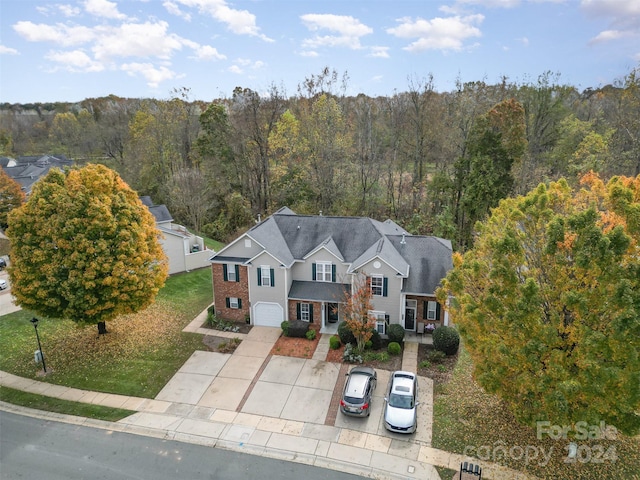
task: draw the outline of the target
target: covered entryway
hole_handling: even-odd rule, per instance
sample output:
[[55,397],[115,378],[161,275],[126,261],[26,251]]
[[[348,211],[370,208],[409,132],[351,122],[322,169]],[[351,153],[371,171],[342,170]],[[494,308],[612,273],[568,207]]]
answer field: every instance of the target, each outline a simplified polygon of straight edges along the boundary
[[253,324],[257,326],[280,327],[282,322],[284,319],[284,312],[282,306],[276,303],[264,302],[259,302],[254,306],[253,317]]

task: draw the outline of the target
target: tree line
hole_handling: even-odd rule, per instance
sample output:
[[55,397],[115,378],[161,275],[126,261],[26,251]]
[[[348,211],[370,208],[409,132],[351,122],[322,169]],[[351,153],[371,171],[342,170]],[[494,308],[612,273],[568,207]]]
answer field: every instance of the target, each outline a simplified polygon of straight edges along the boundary
[[61,152],[80,163],[102,163],[115,170],[136,191],[168,206],[176,221],[210,237],[226,241],[253,222],[285,205],[298,213],[367,216],[380,219],[391,218],[415,234],[432,234],[451,239],[458,250],[466,250],[473,244],[475,222],[484,219],[502,198],[526,193],[538,184],[563,178],[573,184],[586,172],[593,171],[606,178],[616,175],[640,175],[640,66],[610,85],[581,91],[562,82],[559,75],[546,72],[533,81],[514,83],[505,78],[500,83],[458,82],[451,92],[437,92],[433,76],[408,78],[407,90],[383,97],[346,96],[348,77],[328,68],[301,81],[294,95],[287,95],[283,88],[273,83],[265,93],[237,86],[230,97],[206,102],[191,99],[189,88],[175,89],[168,99],[129,99],[113,96],[87,99],[75,104],[0,105],[0,155],[12,156]]

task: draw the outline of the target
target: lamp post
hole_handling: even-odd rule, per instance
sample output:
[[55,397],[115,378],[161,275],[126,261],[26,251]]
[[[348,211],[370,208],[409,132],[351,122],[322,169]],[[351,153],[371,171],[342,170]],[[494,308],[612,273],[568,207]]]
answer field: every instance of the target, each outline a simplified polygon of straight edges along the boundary
[[42,351],[41,345],[37,328],[39,320],[37,318],[33,317],[30,321],[34,326],[35,331],[39,350],[41,359],[42,360],[43,368],[44,373],[46,374],[46,366],[44,357],[44,353]]

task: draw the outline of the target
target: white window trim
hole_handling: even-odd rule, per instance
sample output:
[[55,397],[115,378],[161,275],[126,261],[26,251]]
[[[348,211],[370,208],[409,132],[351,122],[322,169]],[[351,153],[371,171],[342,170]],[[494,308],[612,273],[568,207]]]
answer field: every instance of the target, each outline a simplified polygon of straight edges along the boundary
[[309,322],[310,320],[310,304],[308,303],[301,303],[300,306],[300,318],[301,320]]
[[238,281],[236,277],[236,266],[233,264],[227,264],[227,281],[233,282],[237,282]]
[[433,301],[428,301],[427,316],[427,320],[431,320],[435,321],[436,320],[437,308],[437,302]]
[[[371,282],[371,291],[373,296],[383,296],[384,292],[384,279],[383,275],[373,274],[371,276],[370,274]],[[374,279],[379,280],[380,280],[380,285],[375,285],[374,287],[373,281]],[[378,289],[379,287],[379,295],[378,292],[377,294],[375,289]]]
[[238,297],[229,297],[229,308],[232,309],[239,309]]
[[[327,282],[332,282],[332,263],[325,261],[316,262],[316,281]],[[322,278],[319,277],[322,276]]]
[[[376,327],[375,327],[379,334],[383,335],[386,334],[386,322],[385,318],[386,316],[386,312],[378,311],[368,311],[369,315],[374,317],[376,323]],[[381,332],[380,327],[382,327],[382,331]]]
[[261,270],[261,285],[264,287],[270,287],[271,285],[271,267],[267,265],[262,265],[260,266]]

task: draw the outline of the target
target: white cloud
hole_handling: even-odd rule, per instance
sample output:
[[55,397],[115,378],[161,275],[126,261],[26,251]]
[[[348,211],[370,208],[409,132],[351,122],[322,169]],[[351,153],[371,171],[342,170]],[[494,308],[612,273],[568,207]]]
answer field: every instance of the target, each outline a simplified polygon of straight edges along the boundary
[[237,65],[233,65],[228,68],[228,70],[229,72],[237,74],[242,74],[244,70]]
[[58,8],[63,15],[67,17],[72,17],[77,16],[80,14],[81,10],[77,7],[75,7],[71,5],[65,4],[60,4],[62,5],[57,5]]
[[62,68],[72,72],[96,72],[103,71],[105,68],[103,64],[93,60],[84,52],[80,50],[72,50],[74,51],[51,52],[46,55],[47,59],[60,64]]
[[168,13],[182,18],[187,21],[191,21],[191,16],[188,12],[183,12],[178,5],[170,1],[165,1],[163,4]]
[[194,48],[195,54],[194,58],[201,60],[222,60],[227,59],[225,55],[219,53],[216,48],[206,45],[202,46],[198,46],[197,48]]
[[370,48],[371,53],[367,56],[373,57],[380,58],[390,58],[389,53],[389,47],[375,46]]
[[303,57],[314,58],[319,56],[318,52],[311,50],[304,50],[300,52],[299,55]]
[[59,23],[55,25],[38,24],[28,21],[20,21],[13,25],[14,30],[21,36],[29,41],[36,42],[51,42],[66,46],[78,45],[92,41],[96,36],[92,28],[81,26],[69,26]]
[[397,37],[407,39],[416,38],[416,40],[403,49],[413,52],[417,52],[426,50],[459,51],[465,46],[465,41],[471,38],[482,36],[481,31],[475,26],[482,23],[484,16],[479,14],[464,16],[456,16],[444,18],[437,17],[431,20],[427,20],[420,18],[412,19],[407,17],[398,19],[398,27],[387,29],[387,33]]
[[238,10],[230,8],[227,4],[225,0],[175,0],[179,3],[188,7],[196,8],[202,13],[208,14],[213,18],[227,25],[227,28],[235,34],[255,36],[260,38],[265,41],[272,42],[273,40],[262,34],[256,24],[256,16],[246,10]]
[[118,11],[117,5],[115,2],[111,2],[107,0],[87,0],[84,2],[85,10],[91,14],[100,17],[112,19],[117,19],[122,20],[128,17]]
[[529,45],[529,39],[526,37],[522,37],[517,39],[523,46],[528,47]]
[[469,4],[482,6],[490,8],[512,8],[517,6],[522,2],[519,0],[456,0],[462,4]]
[[591,40],[592,43],[599,43],[613,41],[628,37],[640,37],[640,2],[637,0],[582,0],[581,6],[587,14],[597,19],[606,18],[610,19],[609,29],[602,31]]
[[150,87],[155,88],[163,81],[176,78],[176,73],[164,66],[157,67],[150,63],[130,63],[121,65],[120,69],[125,72],[134,77],[140,75],[144,77]]
[[16,49],[8,47],[5,46],[0,44],[0,54],[13,55],[17,55],[20,53]]
[[163,21],[153,23],[125,23],[117,27],[96,27],[100,34],[93,47],[95,58],[99,60],[103,60],[121,57],[156,57],[162,59],[169,59],[175,50],[180,50],[185,42],[181,37],[167,32],[168,24]]
[[373,33],[373,29],[362,23],[353,17],[328,14],[305,14],[300,17],[304,25],[311,31],[327,30],[336,33],[336,35],[317,36],[303,41],[303,48],[313,49],[324,46],[333,47],[344,47],[356,50],[362,48],[360,42],[360,38],[366,35]]

